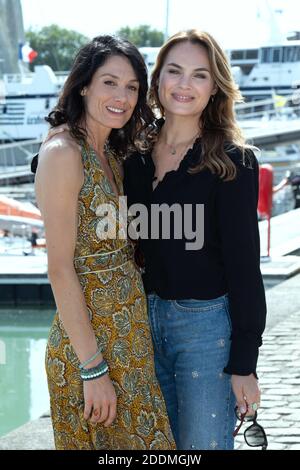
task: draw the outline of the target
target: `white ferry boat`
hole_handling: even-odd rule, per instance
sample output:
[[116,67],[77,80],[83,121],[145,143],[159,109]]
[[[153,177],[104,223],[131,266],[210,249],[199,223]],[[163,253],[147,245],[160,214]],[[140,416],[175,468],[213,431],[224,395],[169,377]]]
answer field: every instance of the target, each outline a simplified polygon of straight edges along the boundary
[[47,129],[47,124],[45,121],[45,117],[57,103],[58,96],[67,76],[67,72],[54,73],[50,67],[45,65],[41,66],[36,66],[33,73],[11,74],[4,74],[3,79],[0,83],[0,142],[22,141],[42,138]]
[[296,90],[300,88],[300,40],[294,40],[258,48],[242,49],[234,49],[227,51],[230,61],[235,79],[246,101],[252,101],[268,99],[274,95],[285,97],[295,94]]
[[[296,91],[300,89],[300,40],[287,40],[283,42],[256,48],[237,48],[226,51],[231,64],[234,77],[246,101],[252,101],[263,100],[277,96],[292,96]],[[160,48],[144,47],[139,49],[143,55],[149,70],[151,71],[155,63]]]

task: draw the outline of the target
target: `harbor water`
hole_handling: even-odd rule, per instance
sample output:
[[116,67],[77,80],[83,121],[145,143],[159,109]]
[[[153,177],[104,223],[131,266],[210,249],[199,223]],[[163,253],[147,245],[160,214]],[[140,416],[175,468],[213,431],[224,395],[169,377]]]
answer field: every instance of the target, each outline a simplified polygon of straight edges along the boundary
[[49,410],[49,401],[46,377],[44,365],[44,357],[48,334],[54,313],[54,309],[49,310],[15,309],[0,310],[0,437],[26,422],[37,418]]

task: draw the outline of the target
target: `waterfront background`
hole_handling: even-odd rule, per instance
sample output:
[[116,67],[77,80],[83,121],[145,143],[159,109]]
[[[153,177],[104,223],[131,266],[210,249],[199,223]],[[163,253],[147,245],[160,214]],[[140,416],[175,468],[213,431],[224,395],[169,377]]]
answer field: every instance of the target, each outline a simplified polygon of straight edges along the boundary
[[[153,46],[178,30],[197,27],[212,33],[225,48],[240,49],[232,54],[232,64],[247,96],[245,106],[236,110],[249,141],[260,147],[259,164],[272,164],[274,175],[274,186],[284,182],[287,170],[300,177],[300,55],[298,5],[295,0],[259,0],[244,2],[237,0],[202,2],[198,0],[154,0],[150,4],[139,0],[115,1],[112,6],[101,0],[86,0],[84,4],[68,0],[54,0],[50,3],[37,0],[1,0],[0,5],[0,301],[0,437],[50,411],[44,363],[44,357],[48,333],[55,310],[47,273],[46,253],[42,222],[36,212],[33,178],[29,164],[47,130],[44,117],[54,105],[68,72],[68,62],[61,61],[65,50],[73,60],[68,44],[74,48],[87,38],[103,33],[114,33],[129,28],[132,35],[141,27],[137,45],[141,48]],[[274,194],[271,224],[271,258],[267,257],[267,222],[261,222],[262,269],[267,293],[269,312],[269,327],[260,365],[264,396],[260,413],[277,449],[295,447],[300,443],[300,371],[297,339],[299,335],[300,289],[300,205],[299,185],[287,182]],[[30,37],[38,56],[32,61],[18,57],[18,45]],[[256,77],[242,76],[242,68],[258,68]],[[283,83],[287,70],[291,77],[294,72],[299,79]],[[288,50],[283,49],[287,36],[291,39]],[[145,57],[150,71],[152,58],[145,53]],[[23,449],[21,432],[17,444]],[[151,32],[143,42],[142,36],[145,31]],[[267,58],[264,64],[258,63],[261,57]],[[299,206],[294,198],[298,190]],[[43,29],[49,27],[48,37]],[[50,72],[43,64],[51,65]],[[62,35],[59,39],[50,34]],[[293,61],[286,61],[292,55]]]

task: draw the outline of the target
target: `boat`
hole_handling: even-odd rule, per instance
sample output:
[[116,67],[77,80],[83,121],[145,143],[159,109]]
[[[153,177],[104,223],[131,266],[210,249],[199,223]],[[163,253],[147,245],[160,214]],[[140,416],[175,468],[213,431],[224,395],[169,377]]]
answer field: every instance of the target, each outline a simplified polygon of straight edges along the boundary
[[20,236],[24,236],[24,234],[29,236],[33,230],[37,230],[40,232],[44,232],[44,226],[43,222],[39,220],[26,217],[0,215],[0,230],[4,232],[8,232]]
[[4,143],[9,142],[42,139],[49,125],[45,122],[45,116],[51,111],[56,104],[60,92],[69,72],[54,72],[48,65],[36,65],[33,73],[4,74],[2,82],[0,82],[0,142]]
[[0,256],[26,256],[33,252],[31,243],[29,239],[24,236],[10,236],[4,235],[0,237]]
[[0,195],[0,230],[7,236],[20,236],[30,238],[33,233],[42,234],[44,230],[44,226],[40,211],[31,202],[22,202],[15,200],[15,199]]
[[264,100],[275,96],[280,106],[279,99],[285,104],[284,98],[292,96],[299,99],[300,81],[300,40],[288,40],[256,48],[239,48],[228,50],[227,52],[232,68],[233,75],[237,84],[238,84],[241,92],[246,101]]
[[17,216],[25,218],[36,219],[40,221],[42,219],[41,214],[38,208],[29,202],[21,202],[14,199],[6,196],[0,195],[0,215],[13,216]]
[[[246,102],[261,100],[274,99],[277,106],[279,107],[285,104],[285,96],[292,102],[292,97],[299,102],[300,84],[300,40],[284,40],[272,44],[254,48],[236,48],[226,50],[231,65],[234,78]],[[140,50],[146,62],[149,72],[153,69],[160,47],[141,47]]]

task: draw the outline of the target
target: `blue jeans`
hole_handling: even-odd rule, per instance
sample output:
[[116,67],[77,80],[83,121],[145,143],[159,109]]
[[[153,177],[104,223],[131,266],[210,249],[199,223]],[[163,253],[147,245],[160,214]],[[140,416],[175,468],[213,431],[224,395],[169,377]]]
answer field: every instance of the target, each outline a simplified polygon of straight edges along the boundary
[[163,300],[155,294],[149,294],[148,299],[148,309],[154,347],[156,373],[164,396],[172,430],[178,449],[183,450],[228,450],[233,449],[234,444],[232,435],[236,421],[234,409],[236,402],[231,385],[231,376],[222,372],[229,358],[231,327],[227,295],[208,301],[191,299],[187,300]]

